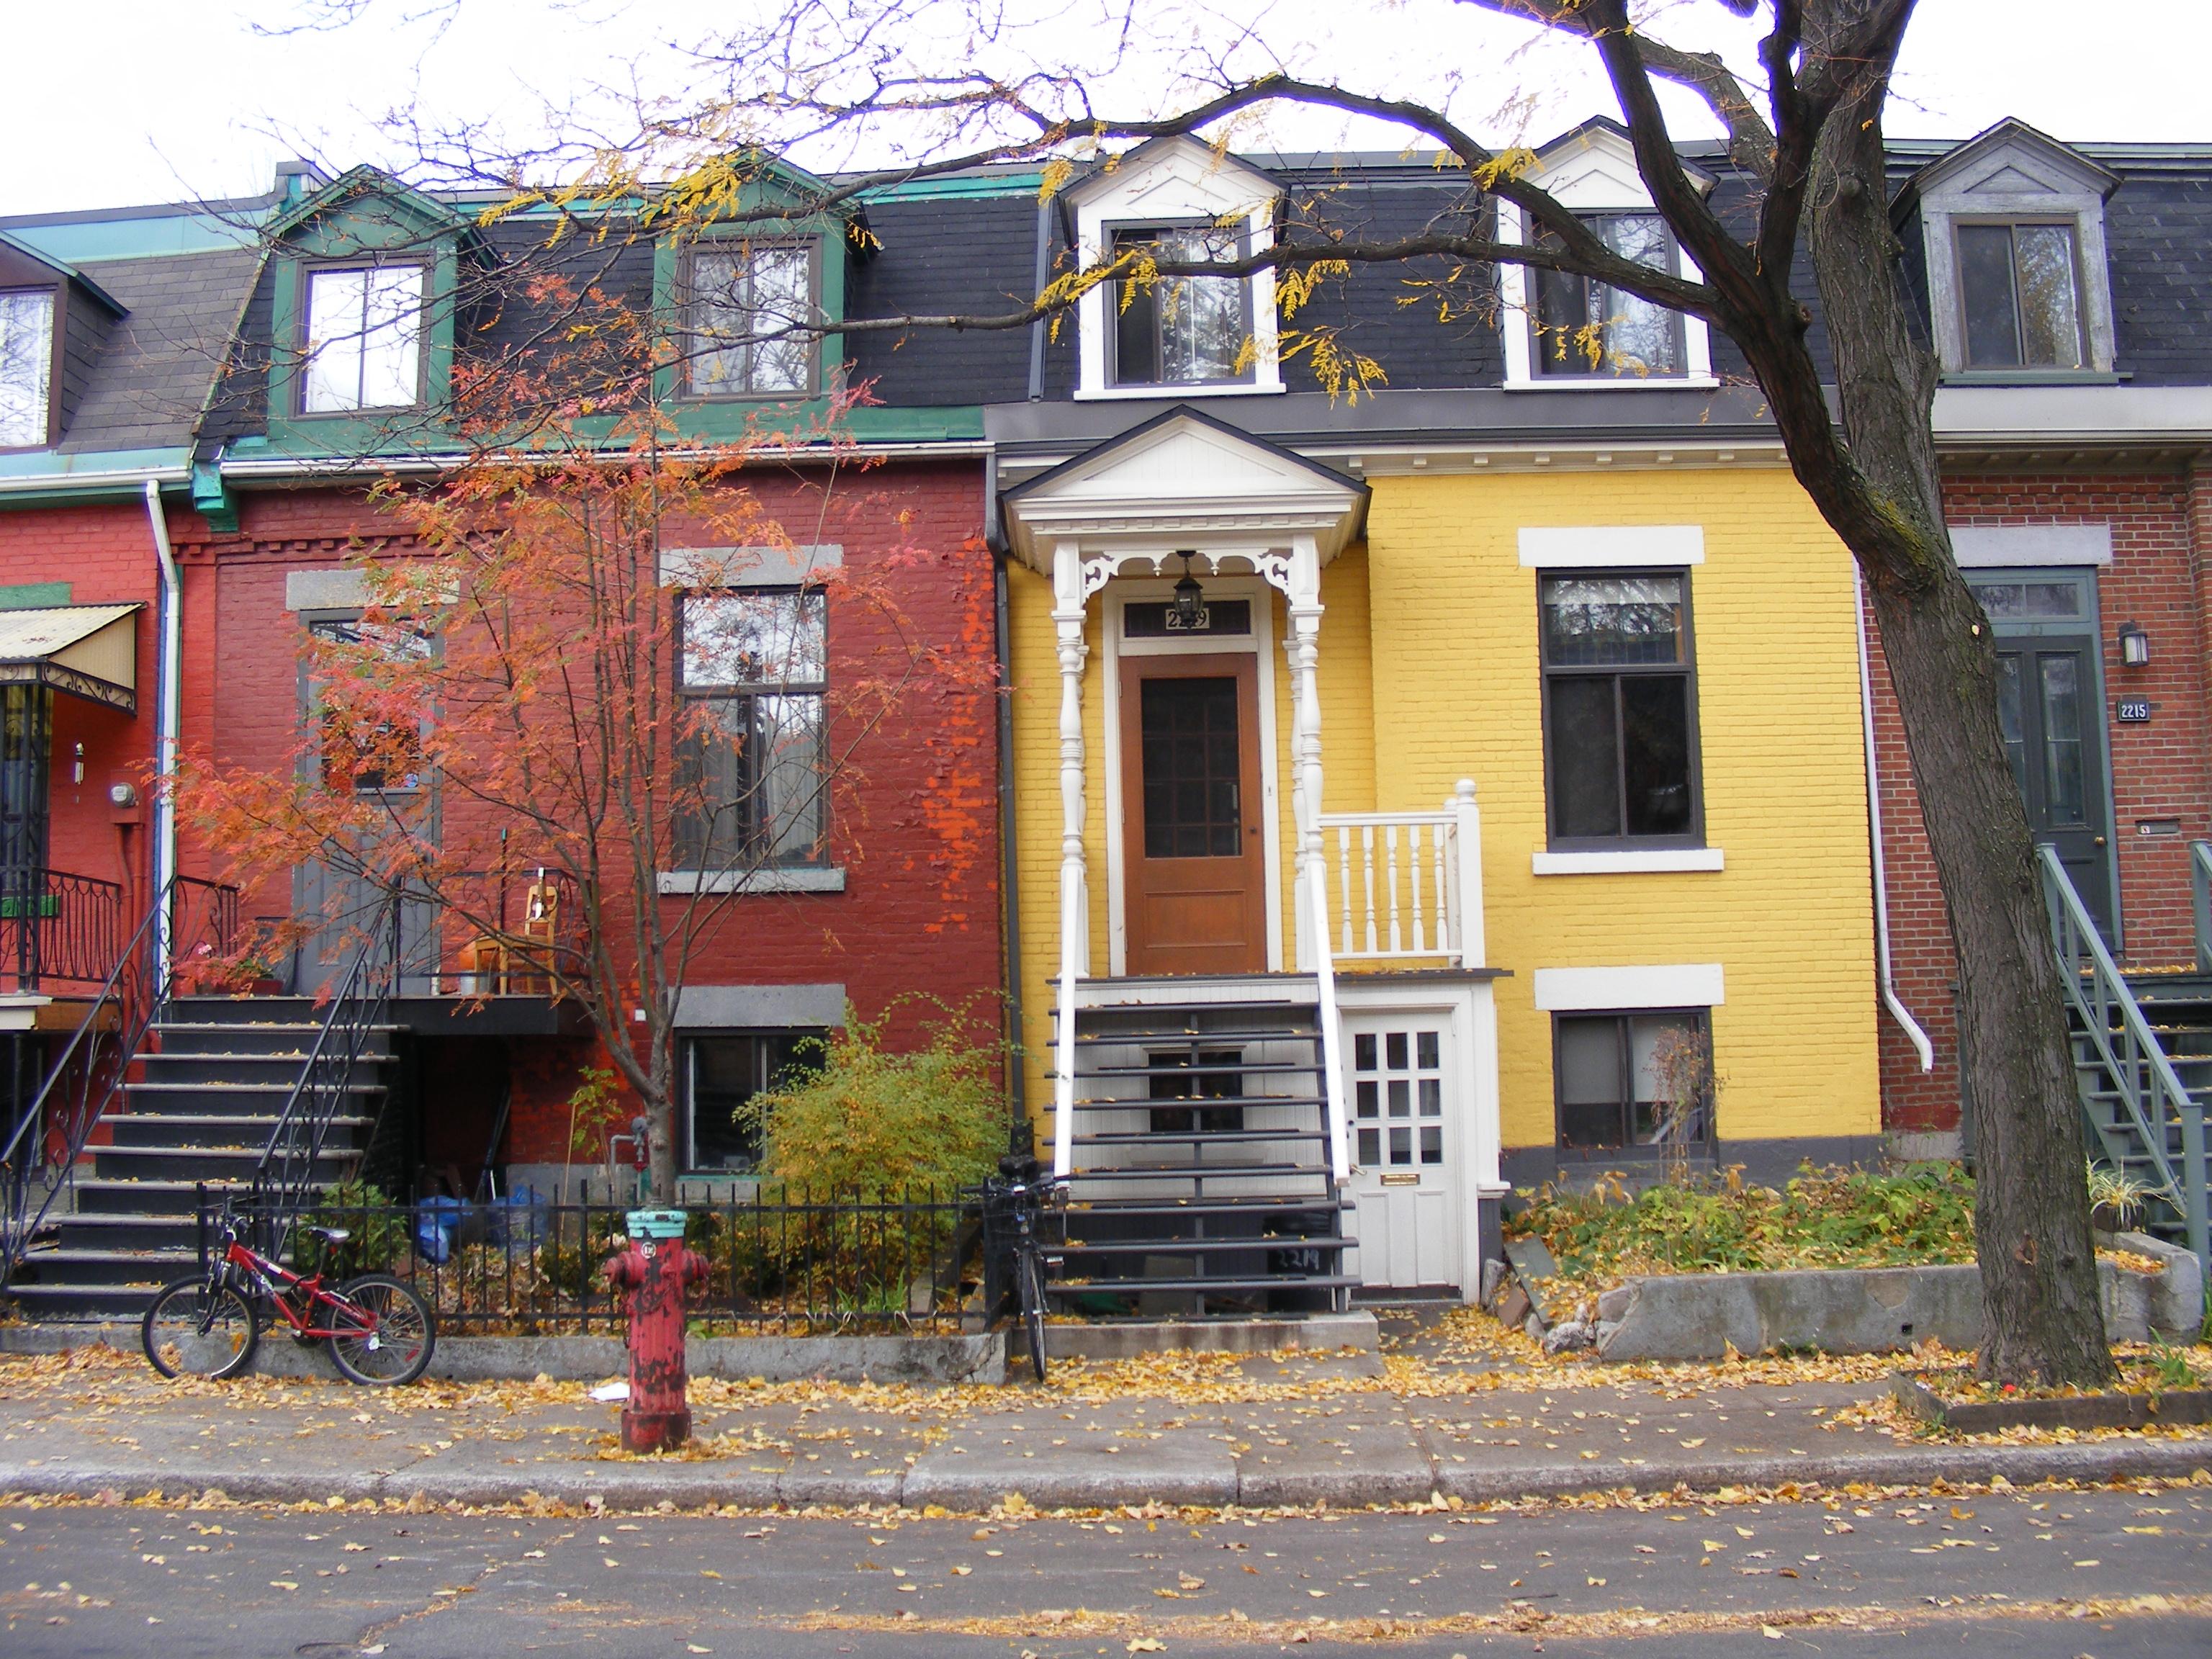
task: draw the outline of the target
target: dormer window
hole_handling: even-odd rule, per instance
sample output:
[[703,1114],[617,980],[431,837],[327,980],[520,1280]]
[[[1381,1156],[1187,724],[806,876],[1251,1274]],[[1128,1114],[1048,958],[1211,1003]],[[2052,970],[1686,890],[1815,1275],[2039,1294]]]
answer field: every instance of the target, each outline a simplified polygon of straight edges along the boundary
[[688,285],[685,386],[694,397],[720,398],[804,395],[813,390],[816,357],[814,328],[819,310],[816,293],[814,241],[703,245],[691,253]]
[[[1944,155],[1915,174],[1893,205],[1893,220],[1904,237],[1917,240],[1924,270],[1931,333],[1942,369],[1954,379],[2024,382],[2041,380],[2110,381],[2115,379],[2113,313],[2106,246],[2105,204],[2121,180],[2098,163],[2017,121],[2007,120]],[[1908,225],[1916,210],[1921,223],[1917,239]]]
[[[1537,334],[1531,367],[1541,376],[1677,376],[1684,372],[1683,319],[1680,314],[1623,290],[1577,275],[1532,269],[1538,299],[1533,320]],[[1585,222],[1611,252],[1626,260],[1672,274],[1678,268],[1673,239],[1664,220],[1656,214],[1621,213],[1587,216]],[[1536,246],[1559,246],[1557,234],[1544,232],[1536,238]]]
[[413,407],[422,402],[422,343],[426,270],[417,264],[350,268],[316,268],[307,279],[306,352],[301,384],[301,412],[314,415]]
[[[1096,284],[1082,295],[1076,307],[1079,374],[1075,396],[1082,399],[1265,394],[1282,392],[1274,273],[1263,270],[1240,276],[1164,275]],[[1233,264],[1273,245],[1282,186],[1268,174],[1186,136],[1152,141],[1098,167],[1066,192],[1074,219],[1075,255],[1082,268],[1093,270],[1134,251],[1161,264]]]
[[[1148,283],[1131,281],[1115,284],[1115,385],[1121,386],[1187,386],[1251,380],[1249,282],[1240,276],[1160,276]],[[1243,232],[1214,226],[1119,228],[1113,234],[1112,252],[1116,258],[1133,252],[1158,262],[1190,264],[1232,262],[1244,256]]]
[[1973,369],[2018,368],[2078,369],[2084,366],[2075,228],[2069,223],[1966,223],[1956,224],[1959,301],[1962,314],[1966,367]]
[[54,346],[55,292],[48,289],[0,290],[0,449],[43,447],[49,441],[52,419],[52,370]]
[[[1508,391],[1713,387],[1707,324],[1599,281],[1507,262],[1498,267],[1505,386]],[[1595,118],[1546,145],[1522,176],[1545,190],[1620,258],[1696,282],[1701,275],[1680,251],[1642,179],[1628,137],[1612,122]],[[1519,206],[1499,202],[1497,233],[1501,242],[1556,246],[1557,234],[1532,224]],[[1686,169],[1693,188],[1710,190],[1713,179],[1694,168]]]

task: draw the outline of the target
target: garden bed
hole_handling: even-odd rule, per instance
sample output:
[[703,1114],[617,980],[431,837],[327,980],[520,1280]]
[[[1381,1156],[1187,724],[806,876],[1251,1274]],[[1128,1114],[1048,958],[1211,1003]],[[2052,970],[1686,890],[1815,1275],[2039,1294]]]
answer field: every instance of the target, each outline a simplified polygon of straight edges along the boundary
[[2110,1390],[2027,1389],[1982,1382],[1963,1369],[1897,1374],[1892,1379],[1892,1395],[1907,1413],[1936,1429],[1974,1435],[2018,1428],[2089,1430],[2198,1425],[2212,1422],[2212,1388],[2196,1386],[2201,1381],[2185,1357],[2171,1349],[2120,1358],[2118,1383]]

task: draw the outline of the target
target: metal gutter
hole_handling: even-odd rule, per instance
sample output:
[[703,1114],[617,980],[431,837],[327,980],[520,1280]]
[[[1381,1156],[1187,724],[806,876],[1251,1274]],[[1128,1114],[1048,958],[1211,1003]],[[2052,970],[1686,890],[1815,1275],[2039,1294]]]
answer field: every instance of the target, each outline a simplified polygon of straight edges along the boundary
[[[249,482],[301,477],[354,477],[398,475],[425,475],[455,471],[477,458],[456,452],[441,454],[382,457],[295,457],[261,459],[222,459],[218,468],[223,479]],[[763,451],[759,459],[761,464],[832,464],[858,459],[981,459],[993,453],[988,440],[941,440],[903,443],[890,441],[858,444],[848,447]],[[715,452],[690,448],[663,450],[667,459],[680,460],[709,456]],[[567,463],[568,456],[548,452],[544,459],[550,465]],[[619,459],[623,452],[609,450],[608,459]],[[186,481],[189,472],[179,471],[174,481]]]
[[[144,483],[144,498],[160,568],[162,592],[156,684],[156,770],[154,814],[152,889],[156,896],[167,894],[176,869],[175,809],[173,794],[180,727],[181,581],[167,531],[158,481],[149,477]],[[172,951],[173,919],[165,907],[156,921],[155,933],[155,984],[165,983]]]
[[1854,562],[1854,599],[1867,781],[1878,974],[1883,1004],[1914,1045],[1923,1073],[1932,1072],[1934,1062],[1933,1042],[1899,996],[1894,985],[1889,926],[1879,776],[1863,584]]
[[94,472],[65,471],[0,477],[0,495],[40,492],[52,493],[104,489],[137,492],[147,483],[183,484],[190,483],[191,471],[188,460],[173,465],[155,467],[143,466]]

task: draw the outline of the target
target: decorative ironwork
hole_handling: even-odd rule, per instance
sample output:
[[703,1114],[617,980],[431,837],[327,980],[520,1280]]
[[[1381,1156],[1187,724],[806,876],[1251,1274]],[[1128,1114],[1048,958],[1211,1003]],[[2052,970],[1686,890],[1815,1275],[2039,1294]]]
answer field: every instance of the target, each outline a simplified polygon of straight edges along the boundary
[[119,883],[62,871],[33,867],[0,867],[0,963],[12,969],[16,992],[34,993],[100,986],[118,958],[125,890]]

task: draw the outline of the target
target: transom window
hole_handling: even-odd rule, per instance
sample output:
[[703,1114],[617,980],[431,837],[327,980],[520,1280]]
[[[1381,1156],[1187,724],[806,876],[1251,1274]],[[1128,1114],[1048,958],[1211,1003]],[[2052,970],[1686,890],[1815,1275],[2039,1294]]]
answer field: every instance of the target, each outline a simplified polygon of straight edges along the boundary
[[1540,643],[1544,690],[1549,835],[1553,847],[1626,842],[1693,844],[1701,830],[1695,735],[1692,658],[1686,574],[1678,573],[1546,575],[1540,584]]
[[307,415],[411,407],[422,401],[421,352],[425,271],[422,265],[406,264],[354,269],[317,269],[307,275],[307,349],[301,407]]
[[1366,1169],[1443,1164],[1442,1034],[1437,1029],[1355,1033],[1353,1039],[1353,1079],[1357,1162]]
[[2085,364],[2078,290],[2075,227],[2068,223],[1966,223],[1955,226],[1967,368],[2021,368],[2078,369]]
[[[1115,381],[1121,385],[1201,384],[1252,380],[1254,375],[1249,280],[1234,276],[1162,276],[1148,283],[1127,282],[1113,284]],[[1208,225],[1119,229],[1113,235],[1111,252],[1116,257],[1139,249],[1162,263],[1223,263],[1243,258],[1245,237],[1240,230]]]
[[[1686,372],[1682,320],[1679,314],[1627,292],[1577,275],[1531,269],[1536,300],[1534,367],[1540,375],[1577,376],[1680,375]],[[1673,239],[1664,220],[1655,213],[1592,216],[1585,222],[1607,248],[1623,259],[1670,273],[1677,269]],[[1534,246],[1556,248],[1561,245],[1556,231],[1539,230]]]
[[52,368],[54,342],[55,293],[51,289],[21,289],[0,292],[0,448],[42,447],[48,441],[52,393]]
[[700,246],[690,258],[686,383],[692,394],[705,397],[758,397],[808,392],[812,387],[815,356],[813,244],[804,242]]
[[778,590],[686,593],[680,602],[678,856],[686,869],[705,872],[822,863],[825,855],[826,598],[817,592]]
[[1705,1010],[1558,1016],[1554,1025],[1558,1144],[1562,1149],[1609,1150],[1682,1145],[1704,1146],[1711,1139],[1711,1061]]

